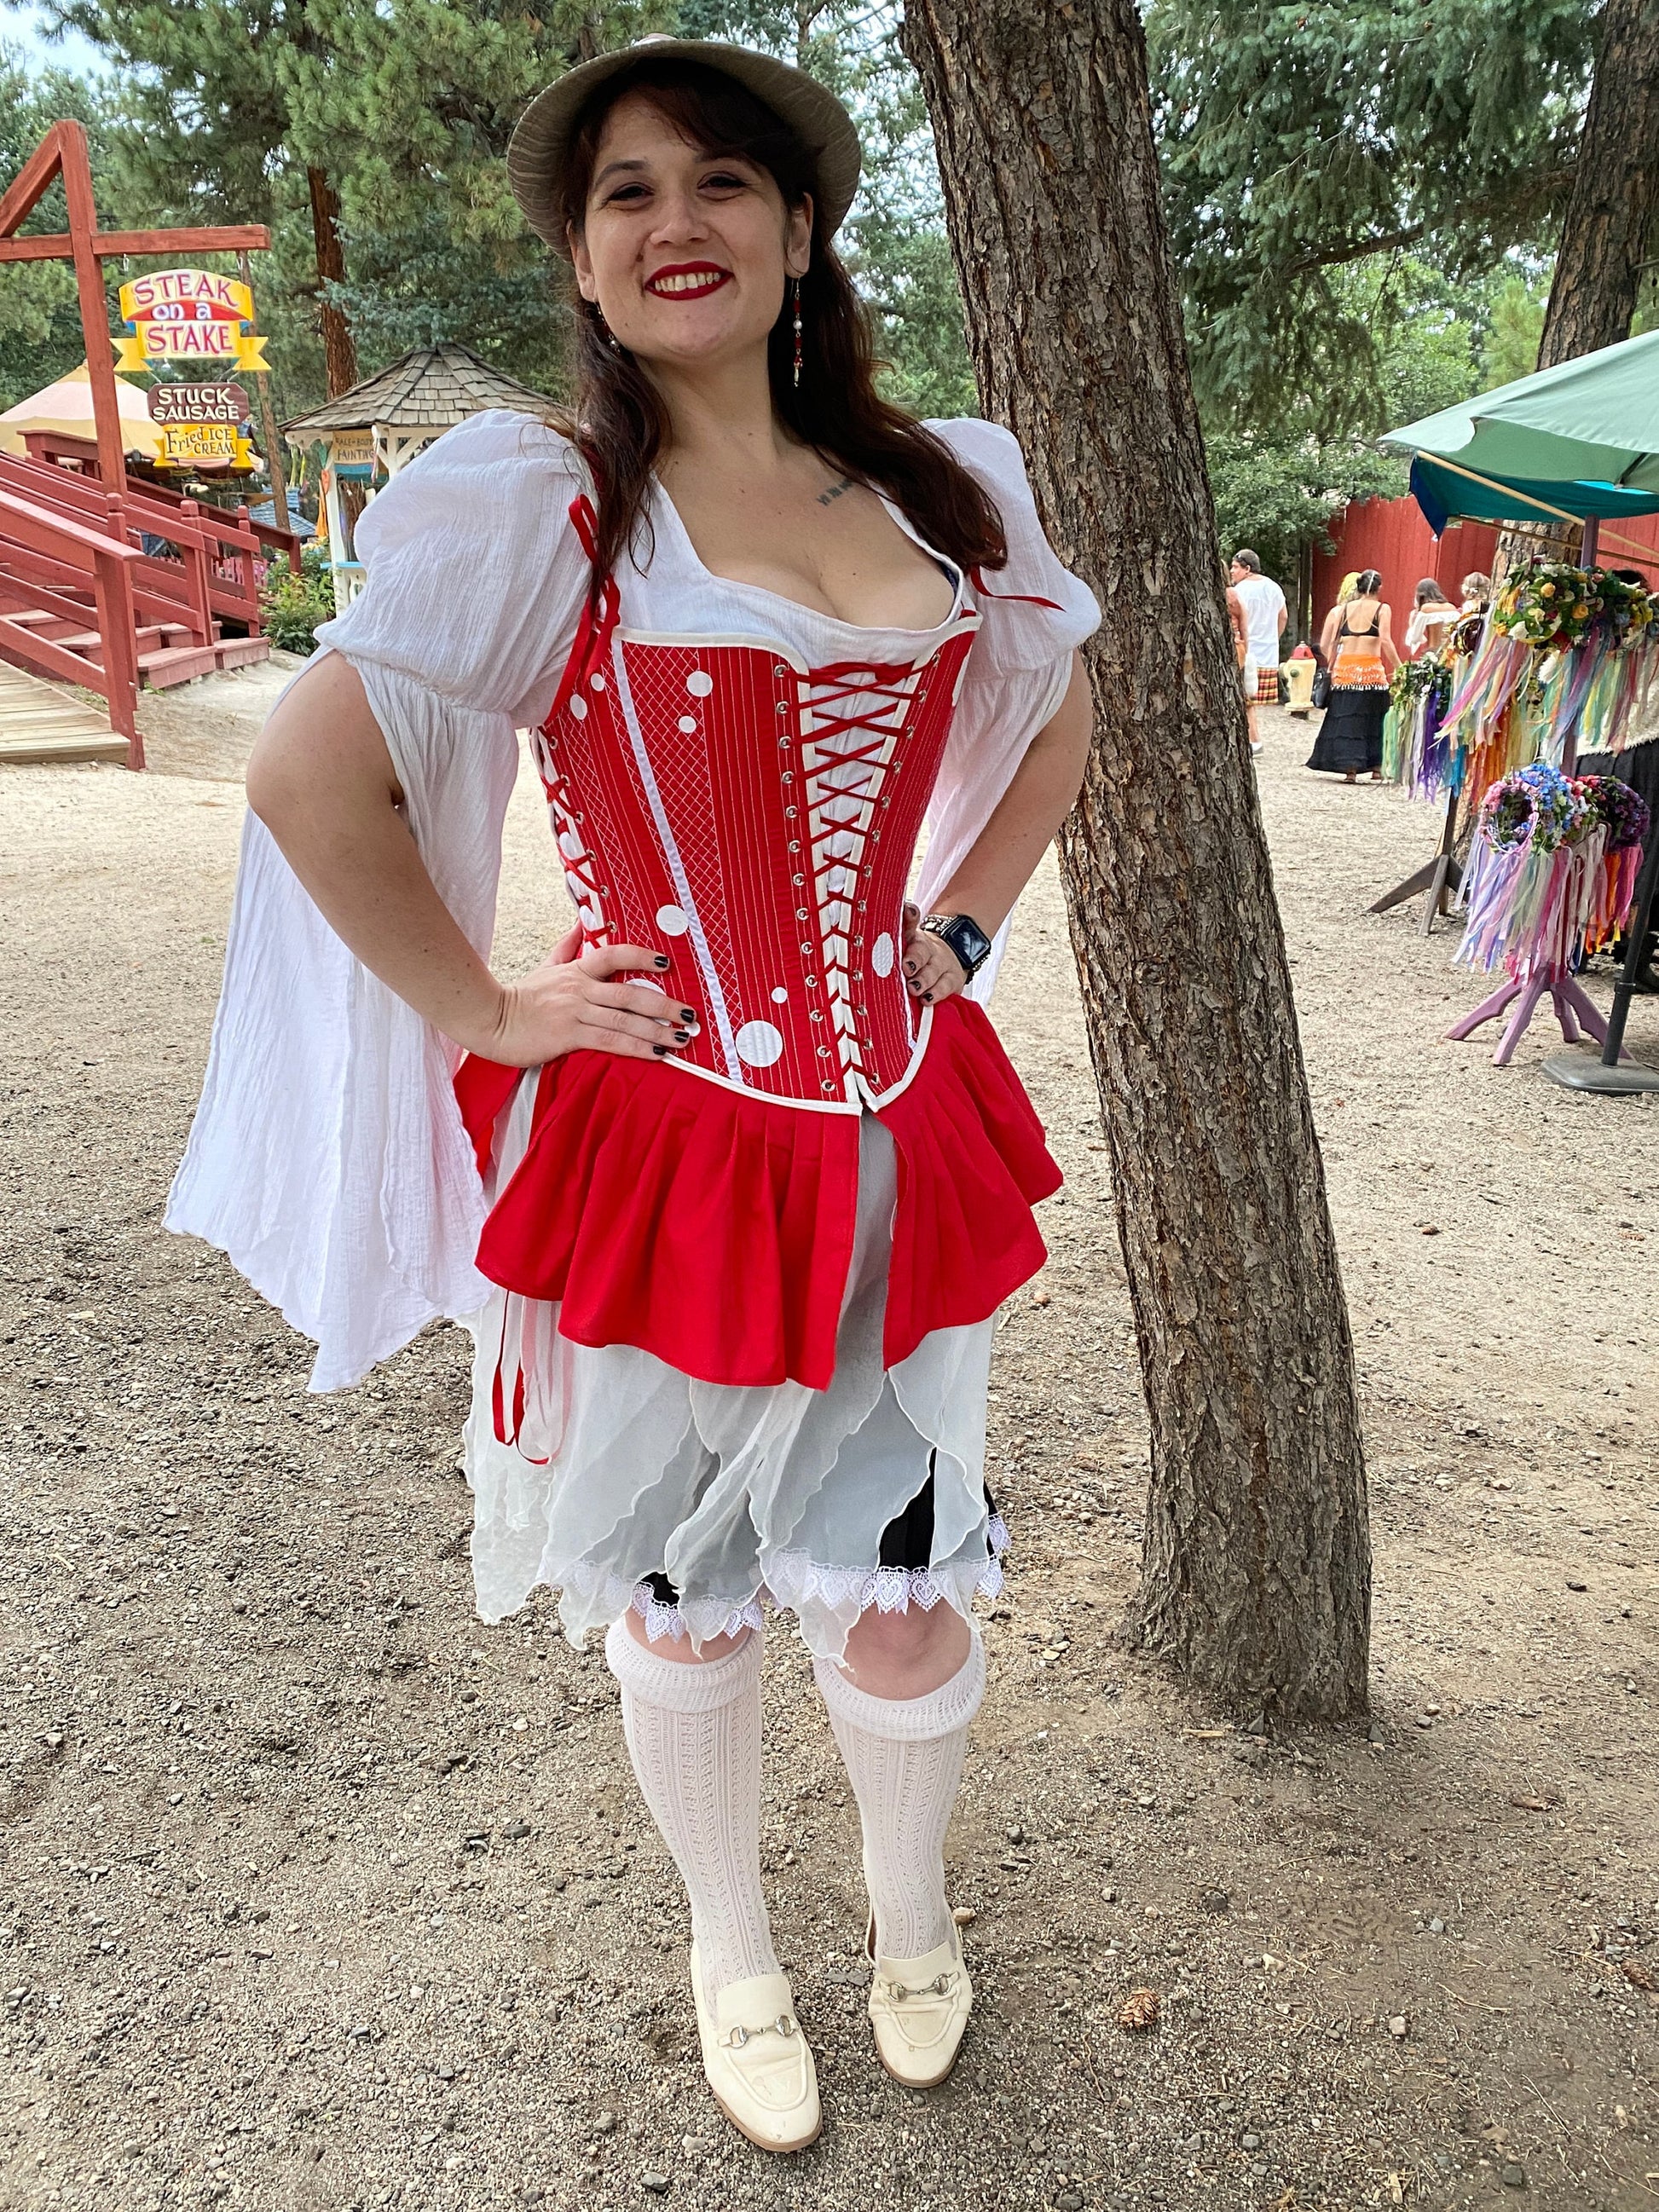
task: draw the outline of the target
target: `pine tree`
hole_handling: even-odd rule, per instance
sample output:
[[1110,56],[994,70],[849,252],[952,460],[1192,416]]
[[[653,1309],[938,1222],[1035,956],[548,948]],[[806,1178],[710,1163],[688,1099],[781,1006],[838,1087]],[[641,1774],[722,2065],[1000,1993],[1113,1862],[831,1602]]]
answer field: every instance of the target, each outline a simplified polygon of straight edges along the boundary
[[1571,182],[1594,54],[1595,19],[1591,0],[1301,0],[1279,6],[1159,0],[1146,22],[1166,208],[1202,406],[1273,425],[1289,391],[1318,398],[1323,431],[1381,427],[1376,321],[1341,293],[1337,274],[1352,263],[1412,246],[1453,278],[1492,271],[1516,245],[1544,251],[1553,243]]

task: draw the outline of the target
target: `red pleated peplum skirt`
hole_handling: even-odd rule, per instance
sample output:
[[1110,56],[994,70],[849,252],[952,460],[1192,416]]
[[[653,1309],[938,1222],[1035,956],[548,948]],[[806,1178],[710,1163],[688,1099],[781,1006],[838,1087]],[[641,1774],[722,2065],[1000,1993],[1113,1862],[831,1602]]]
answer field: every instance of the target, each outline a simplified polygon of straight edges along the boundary
[[[542,1069],[526,1151],[487,1220],[477,1255],[480,1271],[507,1291],[559,1304],[559,1334],[581,1345],[634,1345],[696,1379],[725,1385],[829,1387],[856,1219],[859,1117],[803,1109],[647,1062],[581,1050]],[[955,997],[935,1008],[928,1045],[913,1079],[878,1115],[894,1139],[899,1176],[884,1328],[884,1364],[896,1366],[933,1330],[981,1322],[1042,1266],[1047,1253],[1030,1207],[1061,1184],[1036,1115],[981,1007]],[[515,1089],[521,1071],[469,1058],[455,1079],[462,1114],[483,1166],[489,1160],[495,1119]]]

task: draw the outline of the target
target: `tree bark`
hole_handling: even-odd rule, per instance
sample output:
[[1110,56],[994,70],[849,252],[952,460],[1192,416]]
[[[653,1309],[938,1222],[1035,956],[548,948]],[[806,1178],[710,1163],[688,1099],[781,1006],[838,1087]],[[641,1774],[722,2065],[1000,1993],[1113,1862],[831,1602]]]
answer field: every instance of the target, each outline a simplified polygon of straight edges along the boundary
[[1081,799],[1060,835],[1060,855],[1110,1155],[1152,1433],[1152,1476],[1138,1630],[1142,1641],[1226,1703],[1328,1718],[1361,1711],[1366,1702],[1370,1567],[1364,1464],[1352,1345],[1247,740],[1203,455],[1160,203],[1142,34],[1132,0],[908,0],[904,41],[928,96],[982,404],[1021,439],[1043,520],[1061,556],[1092,584],[1104,616],[1088,654],[1101,713]]
[[1644,261],[1659,224],[1659,0],[1607,0],[1602,13],[1596,64],[1540,341],[1538,367],[1545,368],[1628,338],[1638,301]]
[[[325,170],[313,167],[307,171],[313,228],[316,270],[319,286],[345,281],[345,266],[339,230],[340,201]],[[349,322],[343,312],[319,293],[319,328],[324,347],[326,388],[329,398],[335,398],[350,389],[360,380],[355,344]]]

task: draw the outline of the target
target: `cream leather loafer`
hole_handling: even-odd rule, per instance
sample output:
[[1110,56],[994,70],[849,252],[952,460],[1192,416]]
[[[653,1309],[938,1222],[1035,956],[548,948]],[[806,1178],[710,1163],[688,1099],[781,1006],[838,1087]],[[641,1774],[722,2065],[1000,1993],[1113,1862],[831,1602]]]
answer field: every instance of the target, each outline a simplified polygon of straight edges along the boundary
[[812,2142],[821,2131],[821,2112],[812,2054],[795,2018],[793,1992],[787,1978],[781,1972],[750,1978],[721,1989],[710,2004],[705,2002],[696,1943],[692,1942],[690,1964],[702,2063],[712,2093],[728,2119],[756,2147],[776,2153],[795,2153]]
[[875,1963],[869,2009],[879,2060],[890,2076],[912,2088],[928,2088],[944,2082],[956,2063],[972,2004],[971,1982],[963,1960],[959,1931],[953,1925],[949,1941],[919,1958],[898,1960],[875,1955],[875,1921],[872,1914],[866,1945]]

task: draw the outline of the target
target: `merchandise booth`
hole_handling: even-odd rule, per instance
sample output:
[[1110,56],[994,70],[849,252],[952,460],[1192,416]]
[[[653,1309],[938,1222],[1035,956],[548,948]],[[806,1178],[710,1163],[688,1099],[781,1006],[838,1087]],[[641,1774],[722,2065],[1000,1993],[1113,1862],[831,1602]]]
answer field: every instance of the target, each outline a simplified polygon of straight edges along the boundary
[[[1383,772],[1420,798],[1445,805],[1440,850],[1415,876],[1377,902],[1377,912],[1424,890],[1424,933],[1454,890],[1466,916],[1457,963],[1504,980],[1449,1032],[1456,1040],[1503,1017],[1496,1064],[1506,1065],[1534,1011],[1547,1000],[1570,1047],[1593,1038],[1601,1057],[1571,1051],[1546,1062],[1547,1073],[1568,1087],[1609,1092],[1659,1090],[1659,1073],[1633,1065],[1621,1049],[1625,1024],[1651,919],[1657,867],[1643,863],[1655,840],[1640,778],[1622,772],[1629,750],[1659,739],[1659,604],[1636,562],[1652,559],[1651,548],[1620,535],[1620,522],[1659,512],[1659,331],[1557,366],[1389,434],[1382,442],[1412,455],[1411,489],[1437,535],[1454,519],[1553,530],[1558,542],[1545,553],[1510,560],[1487,607],[1467,611],[1439,650],[1402,663],[1394,675]],[[1576,980],[1586,957],[1618,940],[1626,947],[1611,1018],[1606,1023]],[[1460,812],[1474,825],[1469,860],[1461,872],[1453,854]]]

